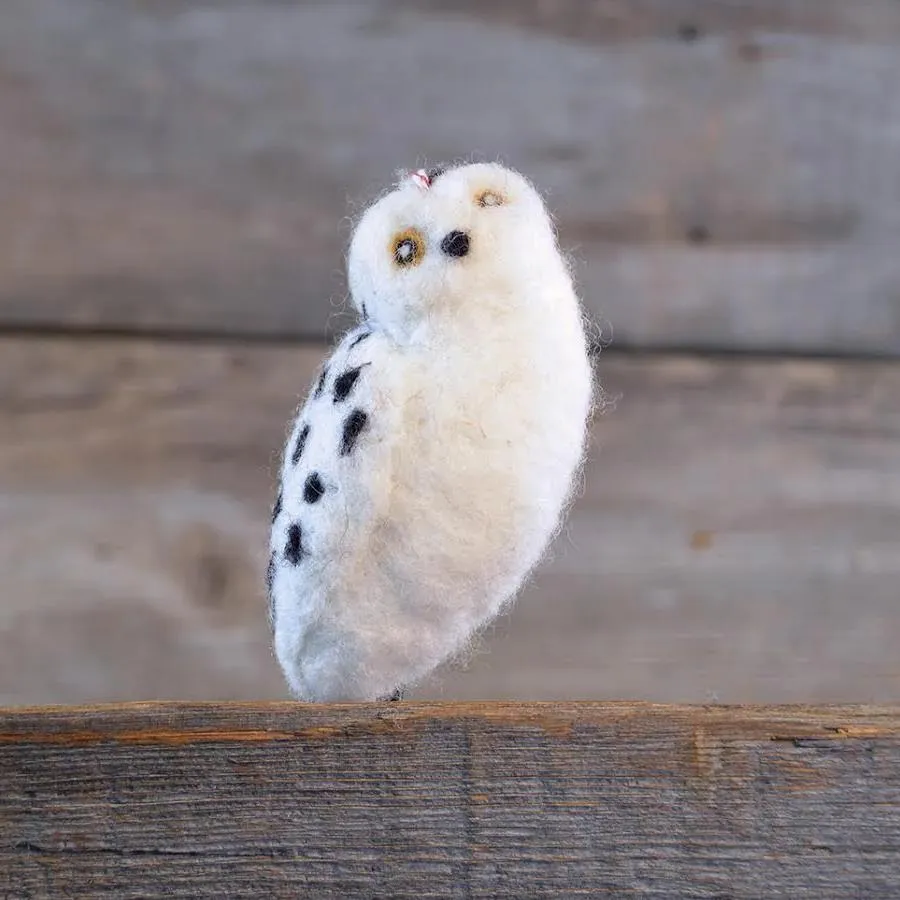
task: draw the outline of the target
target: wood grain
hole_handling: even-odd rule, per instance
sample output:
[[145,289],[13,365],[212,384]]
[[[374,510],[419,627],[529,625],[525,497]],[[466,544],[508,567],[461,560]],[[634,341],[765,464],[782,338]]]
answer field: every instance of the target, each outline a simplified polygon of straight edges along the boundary
[[[607,408],[596,418],[584,484],[565,530],[515,607],[486,632],[467,656],[417,688],[418,697],[552,699],[628,697],[664,701],[892,701],[900,691],[898,591],[900,566],[900,369],[896,364],[603,355],[596,360]],[[6,339],[0,341],[0,698],[4,704],[148,699],[243,699],[284,697],[284,686],[269,650],[262,585],[274,475],[289,419],[326,351],[322,345],[270,347],[122,340]]]
[[37,898],[68,896],[117,897],[414,897],[563,896],[876,898],[892,896],[900,860],[900,714],[896,708],[840,707],[707,708],[622,704],[402,704],[362,706],[244,705],[201,706],[145,704],[128,707],[0,711],[0,897]]
[[900,352],[900,264],[894,251],[900,239],[900,179],[895,178],[900,110],[900,7],[892,0],[800,0],[787,4],[764,0],[478,3],[462,0],[289,3],[236,0],[202,4],[108,0],[5,0],[0,9],[0,185],[0,327],[311,336],[344,324],[342,258],[352,216],[404,166],[457,158],[501,158],[527,172],[547,193],[602,338],[623,346],[764,349],[892,354]]

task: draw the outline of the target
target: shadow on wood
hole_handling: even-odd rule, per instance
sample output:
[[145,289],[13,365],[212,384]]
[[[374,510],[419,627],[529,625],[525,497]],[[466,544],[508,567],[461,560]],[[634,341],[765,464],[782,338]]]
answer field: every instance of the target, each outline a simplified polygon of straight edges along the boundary
[[871,707],[683,707],[625,703],[435,704],[416,703],[321,706],[289,704],[174,705],[153,703],[114,707],[21,709],[0,712],[0,896],[33,898],[65,895],[206,897],[387,896],[565,896],[605,893],[668,897],[887,896],[895,885],[900,857],[900,710]]

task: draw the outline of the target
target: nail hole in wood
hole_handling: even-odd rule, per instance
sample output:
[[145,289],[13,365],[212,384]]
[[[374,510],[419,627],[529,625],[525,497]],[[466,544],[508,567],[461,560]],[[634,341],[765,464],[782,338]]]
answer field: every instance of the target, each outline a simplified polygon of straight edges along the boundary
[[688,228],[686,236],[689,242],[693,244],[701,245],[709,242],[711,236],[707,227],[703,225],[693,225]]
[[681,40],[687,43],[691,43],[696,41],[700,38],[702,33],[699,27],[691,23],[682,23],[678,29],[678,35]]

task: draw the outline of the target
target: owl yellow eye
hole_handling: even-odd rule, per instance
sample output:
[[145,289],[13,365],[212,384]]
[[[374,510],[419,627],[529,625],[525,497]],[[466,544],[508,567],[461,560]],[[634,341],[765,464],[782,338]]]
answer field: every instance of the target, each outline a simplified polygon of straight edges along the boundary
[[405,267],[417,265],[424,258],[425,246],[424,238],[416,229],[407,229],[395,236],[391,243],[391,251],[395,262],[398,266]]
[[476,197],[476,202],[479,206],[486,207],[494,207],[504,205],[505,201],[502,195],[495,191],[491,190],[486,190],[479,193]]

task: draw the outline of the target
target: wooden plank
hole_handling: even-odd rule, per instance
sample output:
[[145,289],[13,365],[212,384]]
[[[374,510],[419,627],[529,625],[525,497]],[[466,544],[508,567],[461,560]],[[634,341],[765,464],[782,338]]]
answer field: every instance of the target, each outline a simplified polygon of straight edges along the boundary
[[590,3],[568,0],[499,0],[488,5],[472,0],[398,0],[397,5],[408,11],[427,9],[431,13],[484,18],[495,22],[557,35],[573,40],[600,44],[676,38],[689,43],[711,34],[722,34],[745,39],[754,32],[824,36],[869,41],[890,41],[900,36],[900,22],[890,4],[866,2],[849,7],[840,0],[699,0],[605,0]]
[[118,897],[374,897],[603,896],[759,898],[892,897],[900,862],[900,710],[896,708],[694,708],[625,704],[403,704],[360,706],[248,705],[158,706],[0,711],[0,896],[35,898],[67,896]]
[[[418,697],[552,699],[629,697],[665,701],[890,701],[900,694],[898,591],[900,576],[900,368],[896,364],[606,355],[596,361],[610,406],[596,421],[583,490],[563,534],[512,612],[490,629],[466,657],[416,689]],[[289,418],[325,353],[321,345],[293,347],[162,343],[143,340],[0,339],[0,704],[147,699],[283,698],[285,688],[269,651],[262,583],[274,474]]]
[[312,335],[344,325],[342,259],[351,215],[403,165],[461,157],[501,158],[527,172],[547,191],[603,339],[644,347],[733,348],[895,354],[900,350],[900,260],[900,179],[895,177],[900,115],[900,6],[891,0],[794,0],[637,0],[631,3],[475,3],[463,0],[284,3],[230,0],[204,4],[110,0],[6,0],[0,10],[0,327]]

